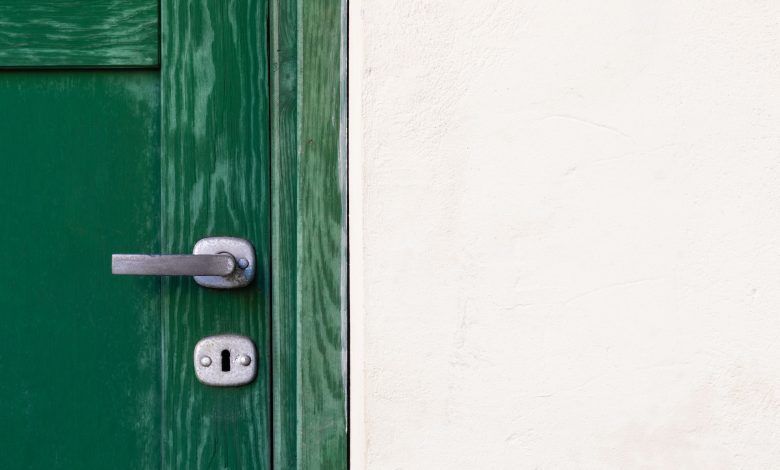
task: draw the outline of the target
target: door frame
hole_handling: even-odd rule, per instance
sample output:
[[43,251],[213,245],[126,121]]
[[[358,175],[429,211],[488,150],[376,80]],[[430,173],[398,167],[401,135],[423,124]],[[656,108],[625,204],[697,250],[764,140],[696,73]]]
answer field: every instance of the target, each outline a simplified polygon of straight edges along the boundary
[[348,469],[348,346],[347,147],[346,143],[347,115],[347,4],[346,0],[269,0],[271,58],[271,215],[272,239],[271,294],[273,465],[281,469]]

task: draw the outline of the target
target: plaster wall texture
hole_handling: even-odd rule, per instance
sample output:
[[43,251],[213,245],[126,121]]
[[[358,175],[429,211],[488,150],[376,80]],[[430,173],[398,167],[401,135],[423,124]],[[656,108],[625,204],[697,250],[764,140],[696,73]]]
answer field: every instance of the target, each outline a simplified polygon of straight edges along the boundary
[[350,5],[350,136],[353,468],[388,469],[643,468],[778,468],[780,451],[780,2],[769,0],[594,0],[578,2],[558,0],[351,0]]

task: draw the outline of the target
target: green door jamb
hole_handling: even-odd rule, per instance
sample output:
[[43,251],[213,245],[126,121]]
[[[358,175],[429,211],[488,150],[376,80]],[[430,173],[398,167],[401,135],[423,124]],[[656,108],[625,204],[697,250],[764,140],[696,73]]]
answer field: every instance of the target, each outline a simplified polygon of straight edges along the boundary
[[272,143],[272,312],[274,469],[348,469],[347,292],[346,87],[346,0],[270,0]]

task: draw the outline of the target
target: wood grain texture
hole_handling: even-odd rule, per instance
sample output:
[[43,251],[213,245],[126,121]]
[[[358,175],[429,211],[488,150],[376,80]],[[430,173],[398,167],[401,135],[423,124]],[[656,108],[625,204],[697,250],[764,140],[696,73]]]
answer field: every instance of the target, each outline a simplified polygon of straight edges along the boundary
[[299,379],[298,342],[298,302],[297,279],[298,259],[297,240],[298,200],[298,118],[297,43],[298,39],[297,0],[270,0],[271,51],[272,195],[272,300],[273,399],[274,469],[298,469],[298,385]]
[[[187,253],[201,237],[223,235],[247,238],[255,244],[258,266],[256,282],[243,290],[217,291],[199,287],[189,278],[163,280],[162,300],[163,416],[163,467],[175,469],[223,468],[238,469],[270,469],[270,360],[269,341],[270,283],[270,194],[269,172],[270,164],[268,84],[267,4],[262,0],[211,1],[207,0],[162,0],[162,68],[162,246],[165,253]],[[205,386],[196,380],[192,357],[194,344],[204,336],[227,332],[250,336],[258,347],[258,380],[247,386],[226,389]]]
[[159,62],[158,0],[94,0],[87,2],[72,0],[3,0],[0,4],[0,67],[56,66],[79,67],[108,66],[156,66]]
[[276,469],[346,469],[348,465],[347,431],[346,296],[346,170],[340,137],[344,124],[342,114],[344,110],[341,69],[342,0],[271,0],[272,64],[272,162],[273,252],[274,462]]

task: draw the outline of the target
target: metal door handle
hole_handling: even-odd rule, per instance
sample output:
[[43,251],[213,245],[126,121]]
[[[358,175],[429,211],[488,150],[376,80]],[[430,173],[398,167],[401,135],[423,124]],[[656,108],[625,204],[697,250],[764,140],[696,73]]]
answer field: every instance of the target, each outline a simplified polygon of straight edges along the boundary
[[174,275],[193,276],[198,284],[207,287],[227,289],[246,286],[253,280],[256,267],[254,248],[247,240],[230,237],[209,237],[196,242],[192,255],[164,255],[118,254],[112,255],[112,273],[118,275],[159,275],[170,276]]
[[227,276],[235,271],[236,261],[231,255],[151,255],[129,254],[113,254],[112,259],[112,273],[119,275],[166,275],[171,276],[175,275],[190,276]]

